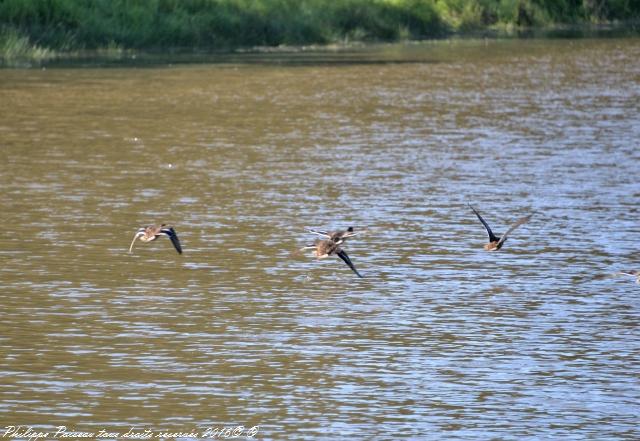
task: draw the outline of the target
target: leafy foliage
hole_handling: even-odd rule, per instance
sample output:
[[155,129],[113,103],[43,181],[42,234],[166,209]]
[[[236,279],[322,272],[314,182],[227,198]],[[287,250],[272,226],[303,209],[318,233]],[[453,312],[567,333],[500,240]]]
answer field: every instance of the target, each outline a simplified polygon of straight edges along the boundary
[[230,48],[268,45],[324,43],[348,40],[390,40],[439,36],[450,32],[475,30],[493,26],[543,26],[558,23],[585,23],[640,18],[640,0],[0,0],[0,40],[18,47],[29,45],[64,51],[113,47],[154,49],[169,48]]

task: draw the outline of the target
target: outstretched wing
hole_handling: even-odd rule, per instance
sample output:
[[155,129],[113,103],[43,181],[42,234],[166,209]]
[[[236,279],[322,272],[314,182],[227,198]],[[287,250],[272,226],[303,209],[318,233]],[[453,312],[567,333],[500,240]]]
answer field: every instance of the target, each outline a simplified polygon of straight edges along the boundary
[[[498,239],[493,233],[491,229],[484,219],[481,216],[470,204],[468,204],[469,206],[476,215],[487,231],[489,237],[489,241],[492,242],[498,241]],[[503,237],[504,238],[506,237],[506,233]]]
[[309,232],[326,238],[331,240],[337,244],[342,244],[346,239],[354,236],[360,233],[354,232],[354,228],[349,226],[346,230],[328,231],[308,229]]
[[335,233],[340,239],[344,240],[351,237],[355,236],[360,233],[359,232],[355,232],[353,227],[349,227],[347,230],[343,231],[339,231]]
[[182,254],[182,250],[180,242],[176,233],[173,227],[168,227],[170,228],[162,228],[161,232],[169,237],[174,247],[177,251],[178,253]]
[[498,243],[496,246],[498,249],[506,239],[508,235],[518,227],[523,224],[529,221],[533,215],[533,213],[519,219],[513,224],[511,225],[507,231],[503,234]]
[[129,252],[130,253],[132,253],[133,246],[135,242],[139,237],[144,235],[144,228],[141,228],[134,236],[134,237],[130,245]]
[[308,232],[321,236],[328,238],[330,238],[330,234],[328,232],[324,231],[309,229],[307,229]]
[[342,250],[340,250],[337,254],[339,258],[343,260],[357,275],[358,277],[363,278],[363,277],[357,270],[351,261],[348,255]]

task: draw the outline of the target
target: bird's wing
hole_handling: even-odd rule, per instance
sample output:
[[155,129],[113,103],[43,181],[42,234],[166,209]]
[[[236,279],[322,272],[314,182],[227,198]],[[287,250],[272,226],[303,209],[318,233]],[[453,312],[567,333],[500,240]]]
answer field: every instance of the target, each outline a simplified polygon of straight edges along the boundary
[[349,231],[348,230],[343,232],[340,235],[342,239],[350,238],[359,234],[359,232]]
[[354,273],[356,273],[358,277],[363,278],[363,277],[357,270],[348,256],[345,251],[341,250],[336,253],[340,259],[341,259],[352,269]]
[[328,232],[324,231],[309,229],[307,231],[314,234],[325,237],[330,238],[330,234]]
[[[493,233],[490,227],[489,226],[479,213],[469,204],[468,203],[469,206],[476,215],[487,231],[489,237],[489,241],[492,242],[497,241],[498,239]],[[503,236],[504,237],[507,235]]]
[[533,213],[519,219],[513,224],[509,227],[509,228],[501,237],[497,245],[498,249],[506,239],[508,235],[518,227],[523,224],[529,221],[533,215]]
[[174,247],[179,254],[182,254],[182,250],[180,242],[178,237],[173,227],[168,227],[170,228],[163,228],[162,227],[161,232],[169,237]]
[[134,237],[130,245],[129,252],[130,253],[132,253],[133,246],[135,242],[140,236],[144,235],[144,229],[140,229],[134,236]]

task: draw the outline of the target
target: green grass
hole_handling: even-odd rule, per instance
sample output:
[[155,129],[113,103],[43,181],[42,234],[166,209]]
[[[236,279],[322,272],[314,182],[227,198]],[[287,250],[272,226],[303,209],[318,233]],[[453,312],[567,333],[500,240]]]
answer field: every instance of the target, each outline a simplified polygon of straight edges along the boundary
[[190,50],[231,49],[259,46],[322,44],[349,41],[393,41],[403,39],[419,39],[492,28],[542,27],[557,24],[599,23],[640,18],[640,0],[0,0],[0,58],[11,59],[18,57],[47,57],[53,54],[87,50],[145,50],[186,49]]
[[0,30],[0,65],[9,65],[7,66],[21,65],[33,60],[40,61],[55,57],[55,51],[40,46],[31,42],[29,37],[19,33],[12,29]]

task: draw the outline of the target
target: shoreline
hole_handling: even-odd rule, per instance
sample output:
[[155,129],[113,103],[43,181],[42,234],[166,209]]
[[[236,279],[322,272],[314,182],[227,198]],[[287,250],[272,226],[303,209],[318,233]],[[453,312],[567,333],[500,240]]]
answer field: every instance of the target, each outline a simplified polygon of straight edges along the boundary
[[443,36],[418,39],[399,38],[390,40],[360,39],[344,39],[340,41],[325,43],[242,46],[228,48],[180,46],[136,48],[125,48],[114,45],[91,49],[59,50],[31,44],[28,37],[18,37],[11,35],[0,35],[0,68],[40,68],[58,64],[69,65],[86,63],[93,64],[153,64],[159,61],[163,64],[170,63],[173,58],[176,62],[187,63],[209,62],[218,57],[222,62],[246,56],[301,54],[330,54],[361,50],[365,48],[398,45],[424,44],[451,41],[535,39],[639,38],[640,36],[640,22],[621,23],[575,24],[538,27],[528,27],[494,26],[479,30],[451,32]]

